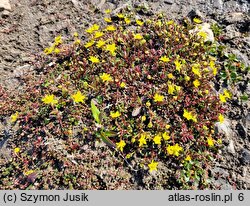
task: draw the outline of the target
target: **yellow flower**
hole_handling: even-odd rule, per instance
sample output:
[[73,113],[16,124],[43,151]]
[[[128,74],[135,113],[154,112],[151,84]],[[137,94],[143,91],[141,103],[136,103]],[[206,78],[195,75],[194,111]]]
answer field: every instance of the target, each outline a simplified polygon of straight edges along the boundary
[[96,32],[95,33],[94,38],[98,38],[104,35],[104,33],[99,31],[98,31]]
[[175,89],[178,93],[181,89],[181,86],[179,86],[175,85]]
[[126,87],[126,83],[122,82],[120,85],[121,88],[125,88]]
[[141,119],[142,123],[143,122],[146,120],[146,116],[142,116]]
[[168,87],[168,94],[173,94],[175,90],[175,85],[174,84],[170,84],[169,82]]
[[142,21],[138,19],[137,18],[136,23],[140,26],[144,25],[143,24],[143,21]]
[[195,79],[197,80],[193,81],[193,83],[196,88],[200,86],[200,84],[199,80]]
[[125,21],[126,24],[130,24],[131,22],[131,20],[130,19],[125,17],[124,21]]
[[133,156],[134,152],[130,153],[129,153],[124,157],[127,159],[129,159]]
[[55,46],[57,46],[62,43],[62,39],[60,34],[59,36],[55,37]]
[[156,25],[160,27],[162,26],[162,21],[158,20],[158,22],[156,22]]
[[83,95],[80,91],[78,91],[73,95],[71,97],[75,103],[79,103],[82,102],[83,103],[86,97],[87,96]]
[[160,143],[161,145],[161,141],[162,137],[161,134],[157,134],[153,139],[154,143],[159,145]]
[[188,76],[186,76],[184,77],[185,81],[189,81],[190,79],[190,77]]
[[169,79],[173,79],[174,77],[172,73],[169,73],[168,76]]
[[202,23],[203,22],[199,19],[195,17],[193,20],[193,22],[197,23],[198,24]]
[[54,48],[53,44],[51,47],[47,48],[44,49],[44,53],[47,55],[51,54],[52,52],[53,54]]
[[15,123],[18,118],[19,114],[17,111],[14,115],[13,113],[10,118],[12,119],[10,120],[13,124],[14,121]]
[[165,127],[167,129],[169,129],[171,126],[168,124],[166,124]]
[[59,54],[60,53],[60,49],[56,48],[55,47],[54,52],[55,54]]
[[89,60],[93,63],[99,63],[100,61],[97,57],[91,56],[90,56]]
[[148,165],[150,172],[157,171],[158,162],[154,162],[154,161],[153,159],[149,165],[148,163]]
[[74,37],[78,37],[79,36],[77,32],[74,32],[73,35]]
[[186,161],[190,161],[191,159],[190,155],[187,155],[185,159]]
[[231,95],[228,90],[224,90],[224,96],[227,98],[231,98]]
[[164,100],[164,96],[157,93],[154,95],[154,101],[157,102],[162,102]]
[[176,67],[176,70],[180,72],[180,70],[182,66],[181,62],[180,62],[177,60],[175,60],[174,63]]
[[223,123],[224,121],[224,116],[221,114],[219,114],[218,119],[220,123]]
[[214,145],[214,141],[210,136],[208,139],[207,137],[207,142],[209,147],[215,146]]
[[214,77],[217,73],[217,68],[215,66],[215,62],[214,61],[210,61],[210,66],[213,71],[213,73]]
[[109,31],[115,31],[116,29],[116,27],[112,25],[110,25],[106,27],[106,30]]
[[213,69],[212,67],[213,73],[213,75],[216,76],[217,72],[217,68],[215,66]]
[[168,57],[164,56],[163,56],[158,60],[165,62],[169,62],[170,60]]
[[106,46],[105,50],[108,51],[113,55],[115,55],[116,47],[115,43],[111,44],[106,45]]
[[100,48],[105,45],[106,42],[102,40],[99,40],[96,45],[99,49]]
[[148,125],[147,126],[148,128],[152,128],[153,126],[152,122],[150,121]]
[[111,76],[109,75],[111,74],[103,73],[104,74],[100,75],[100,79],[101,78],[103,82],[108,82],[113,80]]
[[193,122],[197,122],[196,114],[195,117],[193,114],[192,118]]
[[207,131],[208,129],[208,127],[204,125],[203,126],[202,128]]
[[44,99],[43,97],[42,100],[45,104],[49,104],[53,105],[58,103],[58,100],[56,100],[54,95],[53,94],[51,95],[45,95]]
[[17,146],[14,150],[15,153],[19,153],[20,152],[20,148],[18,147]]
[[88,48],[92,46],[95,42],[93,41],[89,41],[91,42],[87,42],[84,46],[86,47],[84,48]]
[[169,20],[171,21],[166,22],[166,25],[171,25],[175,22],[173,20]]
[[166,140],[166,141],[170,139],[170,136],[168,132],[164,132],[162,135],[164,140]]
[[169,155],[173,155],[174,151],[173,150],[173,146],[168,145],[167,148],[167,152]]
[[172,146],[169,146],[167,147],[167,151],[169,155],[179,156],[179,152],[180,152],[184,149],[178,145],[178,143]]
[[124,148],[126,144],[124,140],[122,140],[118,143],[116,143],[117,147],[117,149],[118,149],[122,152],[123,152],[123,148]]
[[106,9],[105,12],[106,14],[110,14],[111,12],[111,10],[110,9]]
[[223,103],[227,102],[226,101],[226,98],[223,94],[219,94],[220,101]]
[[120,13],[116,15],[118,16],[116,17],[123,19],[124,18],[124,14]]
[[189,120],[192,119],[192,115],[190,111],[189,113],[185,108],[184,111],[183,117],[184,117]]
[[146,139],[146,134],[141,134],[141,136],[139,140],[138,139],[139,143],[139,147],[140,147],[147,144]]
[[140,34],[135,34],[134,37],[134,39],[139,40],[143,39],[143,36]]
[[26,172],[24,172],[24,175],[27,176],[35,172],[33,171],[35,170],[29,170]]
[[80,44],[81,42],[81,40],[80,39],[76,39],[74,43],[75,44]]
[[91,34],[92,33],[95,31],[99,30],[99,28],[100,26],[96,24],[93,25],[86,30],[86,32]]
[[222,144],[222,140],[220,139],[218,139],[217,142],[218,144]]
[[200,65],[198,64],[196,64],[192,66],[192,72],[196,75],[200,77],[201,77],[200,69]]
[[112,118],[116,118],[122,115],[121,114],[119,111],[114,112],[112,111],[111,110],[110,115]]
[[199,36],[203,38],[204,39],[208,38],[207,37],[207,33],[203,31],[200,31],[196,34]]
[[148,100],[146,103],[147,108],[148,107],[152,106],[151,105],[151,104]]
[[112,22],[111,18],[104,18],[104,19],[107,23],[111,23]]

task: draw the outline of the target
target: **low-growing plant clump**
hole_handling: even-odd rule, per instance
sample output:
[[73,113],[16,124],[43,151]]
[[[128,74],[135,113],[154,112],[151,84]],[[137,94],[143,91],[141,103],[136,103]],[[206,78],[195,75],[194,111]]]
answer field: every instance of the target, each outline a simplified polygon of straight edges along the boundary
[[86,144],[89,148],[96,149],[96,140],[105,142],[108,147],[102,147],[103,154],[100,158],[104,158],[109,150],[114,152],[117,167],[126,169],[132,173],[156,176],[162,165],[169,169],[161,183],[163,189],[172,189],[209,188],[209,169],[212,162],[217,156],[218,151],[222,144],[222,135],[214,132],[214,122],[224,122],[225,102],[231,98],[230,91],[224,90],[218,94],[213,88],[213,82],[219,69],[212,51],[215,46],[206,41],[207,35],[204,31],[191,32],[189,31],[202,22],[198,19],[194,18],[194,25],[185,20],[183,24],[166,19],[162,14],[145,19],[138,19],[131,13],[119,13],[114,16],[106,15],[102,24],[94,24],[84,31],[87,40],[81,40],[76,32],[73,36],[74,41],[71,45],[63,44],[64,38],[58,35],[52,45],[44,50],[46,55],[43,73],[38,79],[28,81],[24,94],[15,97],[1,89],[1,120],[10,115],[9,122],[17,128],[12,137],[12,144],[7,146],[12,149],[11,158],[1,165],[0,184],[2,188],[33,188],[62,189],[70,188],[77,189],[103,189],[96,179],[93,166],[98,161],[98,157],[91,158],[92,162],[86,162]]

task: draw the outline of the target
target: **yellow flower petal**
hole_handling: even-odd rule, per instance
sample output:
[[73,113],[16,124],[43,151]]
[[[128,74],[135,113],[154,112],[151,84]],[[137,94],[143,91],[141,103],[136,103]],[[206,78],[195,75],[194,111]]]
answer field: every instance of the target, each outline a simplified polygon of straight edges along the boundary
[[112,118],[116,118],[122,115],[121,114],[119,111],[114,112],[112,111],[111,110],[110,115]]
[[164,100],[164,96],[156,93],[154,96],[154,101],[157,102],[162,102]]
[[149,165],[148,163],[149,170],[150,172],[157,171],[158,162],[154,162],[154,161],[153,159]]
[[78,103],[82,102],[83,103],[86,97],[85,95],[81,95],[83,94],[79,91],[78,91],[73,95],[71,97],[75,103]]
[[47,104],[54,105],[58,103],[58,100],[56,100],[54,95],[53,94],[51,95],[45,95],[44,99],[43,97],[42,100],[45,104]]

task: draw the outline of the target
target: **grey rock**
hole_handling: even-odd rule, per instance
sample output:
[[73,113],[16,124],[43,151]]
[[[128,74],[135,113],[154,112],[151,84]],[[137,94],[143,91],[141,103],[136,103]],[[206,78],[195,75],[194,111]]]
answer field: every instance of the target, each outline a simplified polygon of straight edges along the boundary
[[233,24],[241,22],[244,22],[245,21],[247,17],[241,12],[233,12],[231,13],[230,13],[226,15],[224,21],[225,19],[225,23],[229,24]]
[[215,168],[211,169],[212,176],[217,176],[217,175],[221,177],[226,178],[229,176],[229,172],[226,170],[220,167],[216,166]]
[[244,38],[243,39],[244,44],[246,44],[249,48],[250,46],[250,36],[248,36]]
[[233,173],[232,171],[231,176],[232,180],[235,181],[236,181],[237,177],[234,171]]
[[241,172],[242,176],[242,177],[246,177],[247,173],[247,167],[243,167],[242,170],[242,174]]
[[238,122],[236,126],[236,129],[238,133],[241,138],[246,139],[247,137],[247,132],[246,128],[241,124],[243,123]]
[[246,149],[242,149],[241,154],[241,162],[245,165],[246,165],[250,164],[250,151]]
[[213,3],[214,7],[218,9],[222,9],[223,7],[223,1],[221,0],[213,0]]
[[213,179],[212,181],[215,186],[216,187],[221,190],[233,190],[232,184],[231,186],[227,181],[228,180],[226,180],[222,178],[219,178],[216,180]]
[[229,144],[227,148],[227,151],[232,154],[236,154],[235,153],[234,141],[232,139],[231,141],[230,139]]
[[9,17],[10,13],[10,11],[6,10],[4,10],[1,15],[3,17],[1,18],[5,18]]
[[250,62],[247,56],[238,50],[237,49],[234,49],[233,51],[232,49],[232,53],[236,55],[237,59],[238,59],[243,62],[245,66],[249,66],[250,64]]
[[34,70],[34,66],[33,66],[26,64],[27,65],[20,66],[14,69],[13,72],[13,77],[16,78],[21,78],[28,74],[31,74]]
[[11,6],[9,0],[0,0],[0,11],[6,10],[11,11]]
[[230,24],[232,25],[228,25],[225,29],[225,34],[226,38],[231,39],[233,39],[241,36],[241,34],[237,29],[235,26],[236,25]]

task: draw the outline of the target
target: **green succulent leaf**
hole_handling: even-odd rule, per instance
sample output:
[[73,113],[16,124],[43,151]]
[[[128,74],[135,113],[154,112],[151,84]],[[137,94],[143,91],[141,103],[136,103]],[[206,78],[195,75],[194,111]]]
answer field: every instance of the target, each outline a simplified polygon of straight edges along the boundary
[[100,112],[98,108],[97,108],[93,99],[91,101],[91,108],[92,114],[96,122],[99,124],[101,123],[100,116]]
[[102,131],[99,133],[101,134],[100,137],[104,143],[108,145],[108,146],[112,148],[116,148],[116,145],[110,140],[108,136],[110,133],[109,131],[104,132]]

